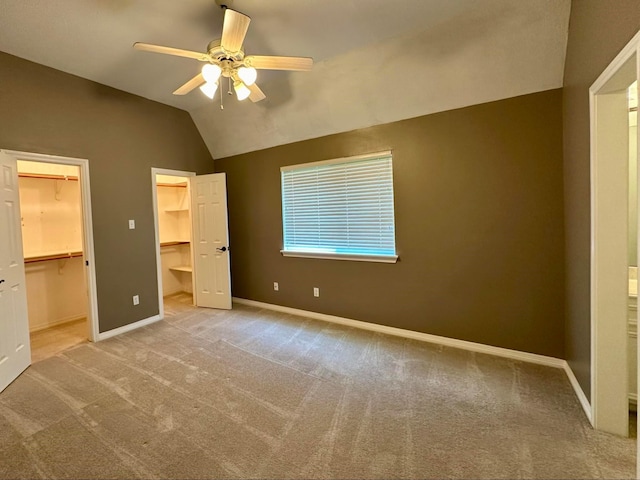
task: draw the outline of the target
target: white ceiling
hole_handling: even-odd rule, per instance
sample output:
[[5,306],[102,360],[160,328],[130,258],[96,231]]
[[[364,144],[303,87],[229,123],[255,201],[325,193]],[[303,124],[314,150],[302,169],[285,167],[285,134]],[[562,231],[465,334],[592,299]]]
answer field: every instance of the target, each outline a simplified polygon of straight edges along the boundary
[[569,16],[570,0],[235,0],[233,8],[253,18],[243,47],[247,54],[311,56],[316,62],[311,72],[259,72],[258,82],[268,98],[261,103],[239,102],[225,94],[225,110],[219,110],[219,93],[213,102],[196,90],[181,98],[170,93],[198,72],[202,64],[194,60],[135,51],[131,44],[138,41],[204,52],[209,41],[221,37],[222,12],[213,0],[2,0],[0,7],[0,50],[32,61],[189,111],[213,156],[217,158],[296,141],[562,86]]

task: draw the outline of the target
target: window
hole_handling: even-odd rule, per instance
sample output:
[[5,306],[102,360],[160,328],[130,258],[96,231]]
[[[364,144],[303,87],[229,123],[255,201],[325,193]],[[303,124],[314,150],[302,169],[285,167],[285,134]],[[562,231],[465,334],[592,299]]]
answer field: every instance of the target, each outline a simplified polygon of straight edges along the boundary
[[376,154],[281,167],[284,242],[282,254],[286,256],[296,256],[386,262],[396,262],[394,214],[392,158],[391,151]]

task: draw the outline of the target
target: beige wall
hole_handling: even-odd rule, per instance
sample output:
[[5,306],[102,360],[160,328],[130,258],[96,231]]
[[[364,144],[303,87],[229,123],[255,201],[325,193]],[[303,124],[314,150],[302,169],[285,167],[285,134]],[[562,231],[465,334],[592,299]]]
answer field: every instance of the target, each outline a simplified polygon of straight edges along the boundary
[[[315,139],[218,160],[215,171],[227,173],[229,205],[233,292],[234,296],[530,352],[560,357],[564,355],[564,314],[561,90],[544,92]],[[281,257],[282,237],[279,166],[393,149],[397,249],[401,260],[396,264],[385,264]],[[320,287],[321,298],[313,298],[312,287]],[[280,292],[273,292],[273,281],[279,281]]]
[[[0,52],[0,148],[83,158],[89,159],[91,185],[100,331],[105,331],[156,315],[158,311],[158,299],[151,185],[151,166],[206,173],[213,171],[213,161],[188,113],[21,59]],[[128,230],[127,219],[136,219],[136,230]],[[134,294],[140,294],[140,306],[131,305]]]
[[564,191],[566,234],[566,357],[585,393],[590,395],[590,214],[589,87],[640,28],[640,2],[636,0],[618,0],[614,2],[598,0],[573,0],[571,12],[563,94],[564,164]]

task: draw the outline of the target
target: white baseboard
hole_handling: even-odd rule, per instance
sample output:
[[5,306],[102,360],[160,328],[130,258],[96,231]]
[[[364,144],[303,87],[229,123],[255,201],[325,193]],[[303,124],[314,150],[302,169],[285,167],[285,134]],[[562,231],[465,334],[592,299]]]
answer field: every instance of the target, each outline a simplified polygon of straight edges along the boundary
[[564,361],[564,366],[563,368],[585,413],[590,423],[593,425],[592,411],[590,403],[585,394],[573,372],[568,362]]
[[591,406],[568,363],[563,359],[482,344],[408,330],[330,315],[283,306],[234,297],[233,301],[240,304],[282,312],[353,327],[426,342],[465,350],[480,353],[546,366],[563,369],[566,373],[577,397],[588,419],[592,424]]
[[105,340],[112,337],[137,329],[156,322],[162,319],[159,314],[136,322],[104,332],[100,332],[98,335],[97,341]]
[[36,332],[64,324],[73,322],[84,319],[87,320],[87,315],[85,312],[84,314],[67,317],[56,321],[41,325],[35,326],[29,329],[30,333]]
[[565,361],[557,358],[482,344],[408,330],[330,315],[309,311],[234,297],[233,301],[242,304],[306,317],[329,322],[353,327],[427,342],[462,349],[479,353],[483,353],[526,362],[558,368],[564,368]]

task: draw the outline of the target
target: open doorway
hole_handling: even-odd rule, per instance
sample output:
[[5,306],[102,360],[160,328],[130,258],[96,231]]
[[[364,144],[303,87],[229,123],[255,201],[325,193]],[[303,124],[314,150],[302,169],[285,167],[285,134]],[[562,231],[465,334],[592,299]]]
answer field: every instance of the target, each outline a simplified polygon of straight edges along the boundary
[[30,342],[31,362],[42,360],[79,343],[96,340],[98,334],[91,216],[88,160],[13,151],[3,151],[15,161],[20,211],[19,225],[21,236],[27,311],[23,321],[28,327]]
[[158,287],[160,302],[160,313],[162,319],[166,311],[171,312],[181,304],[194,305],[193,290],[194,281],[193,268],[193,253],[191,245],[191,234],[192,230],[189,179],[194,173],[154,169],[153,176],[154,200],[154,206],[156,218],[156,245],[158,256]]
[[[194,172],[189,172],[152,168],[152,194],[155,220],[158,291],[160,317],[165,318],[165,307],[170,303],[178,309],[187,302],[198,307],[232,309],[229,239],[226,188],[226,175],[222,173],[195,176]],[[172,301],[179,297],[180,303]]]
[[632,101],[637,109],[638,52],[640,48],[639,32],[590,88],[591,128],[591,244],[591,419],[595,428],[625,436],[630,433],[630,406],[637,397],[637,269],[638,247],[637,236],[638,210],[637,126],[631,125]]
[[82,216],[79,167],[75,166],[17,160],[23,246],[32,362],[36,362],[54,355],[60,351],[88,340],[86,282],[84,276],[82,237]]

